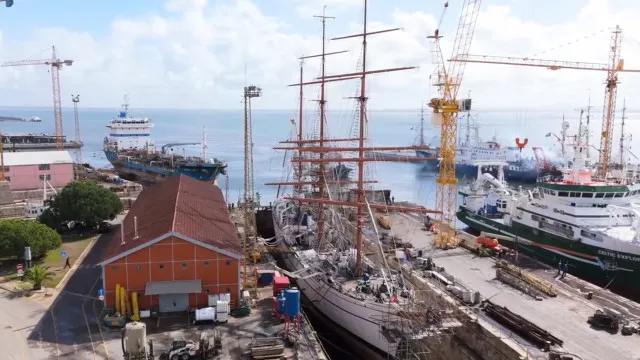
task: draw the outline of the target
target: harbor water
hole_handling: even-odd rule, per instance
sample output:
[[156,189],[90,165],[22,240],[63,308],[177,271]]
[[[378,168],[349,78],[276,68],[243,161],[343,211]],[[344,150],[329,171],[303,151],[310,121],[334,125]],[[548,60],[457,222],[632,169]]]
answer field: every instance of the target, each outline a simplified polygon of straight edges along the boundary
[[[146,115],[156,123],[151,133],[156,145],[183,142],[199,142],[202,135],[202,126],[206,127],[208,144],[207,157],[223,159],[228,162],[228,192],[230,201],[236,201],[242,189],[243,169],[243,111],[221,110],[140,109],[132,104],[131,115]],[[282,158],[284,151],[276,151],[271,148],[291,136],[294,124],[289,120],[297,115],[294,110],[253,110],[254,182],[262,203],[266,204],[276,197],[277,187],[264,185],[265,182],[281,180],[285,175]],[[487,140],[494,136],[504,146],[514,146],[516,137],[529,139],[528,147],[523,150],[523,157],[533,157],[531,146],[541,146],[547,149],[548,156],[553,151],[559,152],[560,147],[553,137],[544,137],[549,131],[558,133],[561,125],[562,112],[537,112],[490,111],[478,113],[477,120],[480,127],[480,138]],[[411,201],[429,207],[435,203],[435,173],[425,170],[421,164],[385,162],[369,163],[369,176],[377,180],[376,189],[391,189],[395,201]],[[416,138],[419,121],[418,110],[401,111],[369,111],[369,145],[392,146],[410,145]],[[83,160],[97,167],[110,167],[102,151],[103,140],[107,133],[106,123],[118,113],[118,104],[111,109],[79,109],[81,139],[85,144],[82,150]],[[27,118],[37,116],[42,119],[42,123],[8,122],[1,123],[3,133],[18,132],[53,132],[52,110],[48,108],[1,108],[0,115]],[[329,137],[347,137],[353,118],[353,114],[330,111],[327,116]],[[65,107],[63,114],[65,135],[71,140],[74,134],[73,110]],[[594,111],[591,123],[592,143],[598,147],[599,115]],[[426,143],[436,144],[438,129],[430,125],[427,118],[425,133]],[[173,151],[183,151],[191,155],[198,155],[202,152],[199,146],[187,146]],[[316,111],[309,110],[304,118],[306,128],[312,128]],[[576,113],[574,117],[565,114],[573,129],[577,128],[578,118]],[[627,127],[632,134],[637,123],[628,120]],[[219,185],[225,192],[225,177],[220,177]],[[464,119],[460,118],[460,131],[464,131]],[[633,121],[635,114],[628,111],[627,116]],[[620,138],[617,126],[615,139]]]

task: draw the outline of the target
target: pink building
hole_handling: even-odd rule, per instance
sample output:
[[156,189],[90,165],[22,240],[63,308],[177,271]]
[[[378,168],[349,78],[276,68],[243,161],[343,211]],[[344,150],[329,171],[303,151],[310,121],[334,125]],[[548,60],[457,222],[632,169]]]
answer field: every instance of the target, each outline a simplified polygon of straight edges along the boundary
[[5,152],[3,158],[5,177],[9,184],[11,190],[26,190],[39,189],[43,188],[43,181],[47,180],[50,185],[55,188],[62,188],[72,181],[74,177],[73,168],[73,161],[68,151],[35,151],[33,152]]

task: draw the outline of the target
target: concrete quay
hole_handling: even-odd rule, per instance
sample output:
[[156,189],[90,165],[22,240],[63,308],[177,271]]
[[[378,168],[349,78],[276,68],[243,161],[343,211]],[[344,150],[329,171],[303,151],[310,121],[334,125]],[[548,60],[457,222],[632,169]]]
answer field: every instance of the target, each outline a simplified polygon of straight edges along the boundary
[[[444,268],[445,272],[454,278],[455,284],[472,291],[478,291],[483,299],[489,299],[493,303],[507,308],[562,340],[564,344],[552,348],[552,352],[572,354],[574,359],[590,360],[613,359],[640,359],[640,343],[635,335],[625,336],[594,328],[587,323],[587,319],[598,309],[606,307],[618,310],[632,323],[637,323],[640,318],[640,305],[570,275],[561,280],[554,279],[556,270],[521,256],[518,263],[530,273],[552,284],[558,293],[557,297],[548,297],[538,300],[496,279],[496,259],[488,257],[481,257],[462,247],[451,250],[434,249],[431,245],[433,234],[422,230],[423,225],[419,217],[407,214],[390,214],[391,226],[390,234],[404,242],[411,242],[415,248],[423,250],[423,258],[431,257],[436,266]],[[431,350],[430,359],[485,359],[489,360],[512,359],[550,359],[550,355],[485,314],[477,304],[473,306],[465,305],[456,298],[437,281],[427,276],[426,272],[413,268],[410,262],[404,262],[402,266],[404,275],[416,288],[416,293],[427,301],[445,302],[455,304],[465,325],[453,332],[453,336],[428,345]],[[586,292],[593,292],[593,297],[587,300]]]

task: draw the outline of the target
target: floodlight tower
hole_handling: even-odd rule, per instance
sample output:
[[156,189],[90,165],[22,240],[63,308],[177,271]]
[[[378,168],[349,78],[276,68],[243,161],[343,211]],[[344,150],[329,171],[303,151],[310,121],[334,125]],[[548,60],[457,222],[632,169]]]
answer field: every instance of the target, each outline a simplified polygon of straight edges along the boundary
[[75,141],[79,146],[77,150],[77,158],[76,160],[78,164],[81,164],[82,162],[81,142],[80,137],[79,123],[78,110],[79,96],[78,94],[74,95],[73,94],[71,95],[74,108],[74,114],[75,136]]
[[[244,261],[243,288],[247,288],[247,264],[255,249],[255,239],[257,234],[254,209],[255,205],[255,198],[253,166],[253,151],[252,130],[251,107],[251,99],[256,98],[261,96],[262,92],[261,88],[254,85],[244,86],[244,133],[245,137],[244,146],[244,197],[243,201],[244,219],[244,228],[243,243]],[[249,251],[248,242],[249,238],[253,238],[250,255]]]

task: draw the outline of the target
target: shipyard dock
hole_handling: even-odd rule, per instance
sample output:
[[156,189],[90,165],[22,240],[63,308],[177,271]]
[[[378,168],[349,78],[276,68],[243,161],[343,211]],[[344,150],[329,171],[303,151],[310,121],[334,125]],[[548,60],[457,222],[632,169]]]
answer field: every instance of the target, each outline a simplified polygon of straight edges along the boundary
[[[56,136],[44,133],[4,133],[0,138],[2,142],[3,151],[7,152],[28,151],[51,150],[57,150]],[[64,135],[62,138],[63,149],[77,149],[83,147],[84,143],[75,141],[68,141]]]
[[[427,271],[413,269],[406,272],[415,286],[426,288],[434,294],[438,293],[456,303],[469,318],[469,323],[455,334],[459,341],[472,350],[475,356],[461,357],[460,353],[447,356],[443,352],[453,352],[451,348],[441,350],[441,356],[434,359],[538,359],[551,359],[550,353],[565,354],[570,359],[594,360],[609,359],[640,359],[640,344],[635,333],[627,336],[592,327],[586,322],[597,310],[605,308],[615,309],[632,325],[637,326],[640,316],[640,308],[638,304],[569,275],[561,280],[554,278],[557,271],[520,255],[518,263],[526,271],[552,287],[557,296],[545,296],[541,294],[528,294],[497,279],[497,259],[490,257],[482,257],[472,252],[476,238],[460,232],[460,237],[466,237],[469,249],[461,247],[449,250],[432,249],[431,242],[433,234],[425,230],[419,217],[406,214],[391,214],[391,235],[398,239],[411,242],[415,248],[423,250],[422,258],[431,257],[435,266],[445,270],[439,278],[452,285],[480,294],[481,302],[473,304],[465,304],[441,284],[437,277],[430,278]],[[542,328],[537,332],[551,343],[550,349],[541,349],[526,332],[518,334],[518,326],[507,326],[491,317],[488,310],[482,310],[482,301],[489,299],[492,307],[504,307],[528,321],[527,329]],[[402,266],[405,270],[412,266],[405,260]],[[437,351],[432,344],[432,352]],[[467,334],[472,331],[476,334]]]

